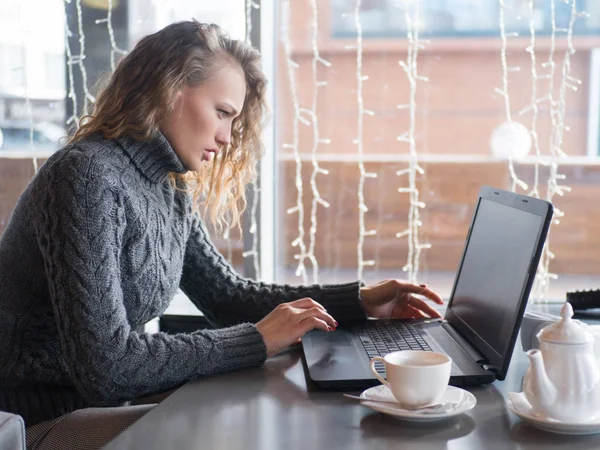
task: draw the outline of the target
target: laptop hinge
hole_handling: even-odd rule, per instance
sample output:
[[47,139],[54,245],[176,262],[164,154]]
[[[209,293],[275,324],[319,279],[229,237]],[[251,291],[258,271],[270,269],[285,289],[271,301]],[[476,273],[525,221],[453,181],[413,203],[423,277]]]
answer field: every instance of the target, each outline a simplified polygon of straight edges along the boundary
[[497,375],[499,373],[499,369],[495,366],[490,364],[482,364],[481,366],[484,370],[493,372],[493,373]]
[[475,362],[480,365],[487,364],[488,362],[487,358],[481,353],[472,345],[464,338],[448,323],[445,323],[441,325],[444,329],[454,340],[469,356]]

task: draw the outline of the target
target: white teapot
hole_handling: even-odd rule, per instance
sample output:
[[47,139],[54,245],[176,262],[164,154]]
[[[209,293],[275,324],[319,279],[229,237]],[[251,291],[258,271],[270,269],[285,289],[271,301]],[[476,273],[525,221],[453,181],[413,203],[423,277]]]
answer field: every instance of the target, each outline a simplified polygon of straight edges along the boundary
[[587,325],[571,319],[574,311],[568,302],[562,306],[560,320],[543,328],[537,335],[541,348],[530,350],[526,353],[530,360],[530,364],[523,381],[523,392],[535,412],[543,416],[559,420],[578,423],[590,421],[600,410],[600,364],[594,351],[594,336],[588,329]]

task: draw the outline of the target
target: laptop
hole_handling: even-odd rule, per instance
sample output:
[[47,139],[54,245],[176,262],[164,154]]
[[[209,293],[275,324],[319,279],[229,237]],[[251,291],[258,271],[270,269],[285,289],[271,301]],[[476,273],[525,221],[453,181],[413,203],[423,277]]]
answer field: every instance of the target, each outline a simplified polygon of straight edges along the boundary
[[[553,205],[546,201],[485,186],[480,191],[460,262],[444,318],[411,320],[370,319],[349,328],[338,327],[333,333],[313,329],[302,338],[303,358],[308,378],[319,388],[341,390],[357,390],[380,384],[369,369],[370,357],[406,349],[423,349],[449,354],[453,361],[450,384],[457,386],[472,386],[488,383],[505,378],[553,213]],[[384,364],[376,363],[376,370],[385,376]]]

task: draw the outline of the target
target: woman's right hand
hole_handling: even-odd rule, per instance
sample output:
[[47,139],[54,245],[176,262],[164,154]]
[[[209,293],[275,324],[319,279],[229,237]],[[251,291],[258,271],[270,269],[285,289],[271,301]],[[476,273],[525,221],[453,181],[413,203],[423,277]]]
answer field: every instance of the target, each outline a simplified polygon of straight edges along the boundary
[[309,298],[304,298],[294,301],[280,304],[272,311],[260,321],[256,324],[256,328],[262,336],[265,343],[268,357],[275,355],[287,347],[295,343],[308,331],[317,328],[326,331],[332,331],[337,327],[337,323],[332,316],[327,313],[324,307],[315,301]]

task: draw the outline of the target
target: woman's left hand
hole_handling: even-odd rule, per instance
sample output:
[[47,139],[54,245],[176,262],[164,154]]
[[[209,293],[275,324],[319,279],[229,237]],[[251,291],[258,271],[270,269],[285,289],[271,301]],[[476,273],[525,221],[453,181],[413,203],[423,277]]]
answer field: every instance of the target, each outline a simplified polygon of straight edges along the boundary
[[438,304],[444,304],[440,296],[431,290],[425,284],[419,285],[414,284],[401,280],[394,279],[384,281],[372,286],[367,286],[360,289],[361,303],[366,312],[367,316],[377,318],[403,318],[408,319],[431,318],[441,318],[442,316],[432,307],[423,300],[417,298],[414,294],[422,296]]

